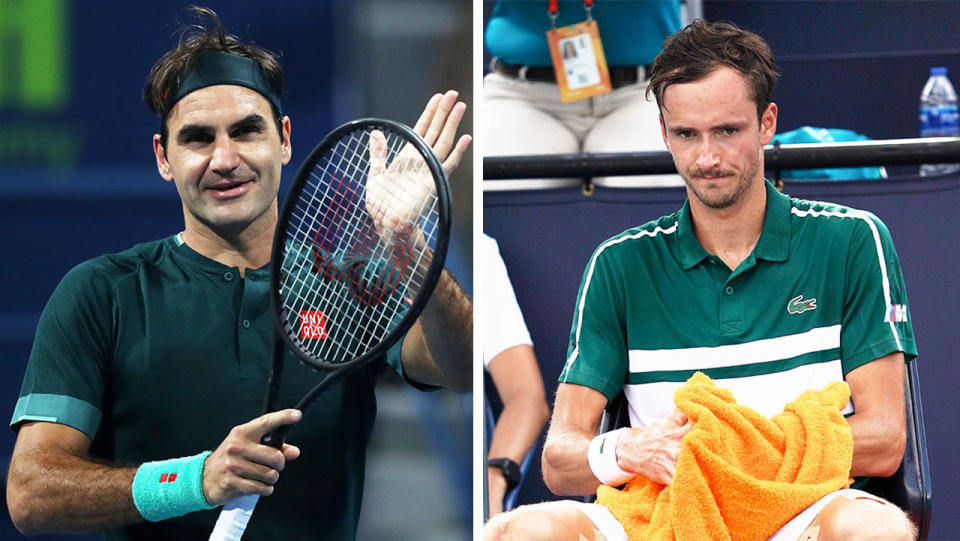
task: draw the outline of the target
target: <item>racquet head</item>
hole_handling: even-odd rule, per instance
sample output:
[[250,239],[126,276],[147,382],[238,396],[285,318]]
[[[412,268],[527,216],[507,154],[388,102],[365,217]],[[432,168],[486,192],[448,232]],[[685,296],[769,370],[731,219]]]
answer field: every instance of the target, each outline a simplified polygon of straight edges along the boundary
[[273,246],[271,289],[279,333],[304,363],[327,371],[359,363],[382,354],[408,330],[426,303],[440,275],[447,249],[450,223],[449,189],[441,164],[429,146],[412,129],[390,120],[364,119],[346,123],[327,135],[303,163],[291,186],[280,213]]

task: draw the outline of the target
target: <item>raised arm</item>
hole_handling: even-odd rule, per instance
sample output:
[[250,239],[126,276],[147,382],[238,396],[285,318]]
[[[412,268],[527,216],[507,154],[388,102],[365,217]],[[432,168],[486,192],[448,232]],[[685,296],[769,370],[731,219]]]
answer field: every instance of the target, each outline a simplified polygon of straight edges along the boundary
[[[12,521],[20,532],[29,535],[48,533],[87,533],[117,528],[145,520],[134,501],[133,486],[139,467],[107,465],[89,457],[90,439],[82,432],[67,425],[45,422],[27,422],[20,427],[7,478],[7,503]],[[221,504],[246,494],[270,495],[287,461],[299,457],[299,449],[286,444],[282,452],[259,443],[262,436],[277,426],[297,422],[301,415],[293,409],[271,413],[234,428],[219,446],[203,460],[201,486],[205,507]]]
[[404,371],[410,378],[423,383],[445,386],[459,392],[469,392],[472,388],[473,304],[450,272],[444,269],[431,297],[416,323],[412,326],[403,343],[401,354]]
[[428,102],[414,127],[414,131],[420,135],[432,148],[442,164],[445,174],[450,175],[457,168],[472,139],[471,135],[465,134],[456,139],[460,123],[466,111],[466,103],[456,101],[459,95],[455,90],[449,90],[443,94],[435,94]]
[[[388,141],[382,132],[375,130],[370,133],[368,148],[370,168],[366,192],[365,206],[384,242],[389,245],[393,244],[395,235],[416,237],[417,233],[409,230],[418,225],[410,222],[419,218],[423,202],[436,195],[433,179],[423,158],[412,144],[406,144],[388,165]],[[451,90],[444,94],[436,94],[429,101],[414,127],[414,131],[430,146],[448,176],[456,169],[471,141],[471,136],[466,134],[455,140],[459,126],[465,112],[466,104],[457,101],[458,92]]]
[[[451,273],[444,269],[429,302],[405,339],[401,355],[405,373],[413,379],[425,383],[442,385],[461,392],[469,392],[472,388],[473,310],[472,303]],[[451,90],[443,94],[436,94],[429,101],[413,129],[433,148],[448,176],[455,170],[471,141],[471,135],[455,137],[467,105],[457,101],[458,92]]]

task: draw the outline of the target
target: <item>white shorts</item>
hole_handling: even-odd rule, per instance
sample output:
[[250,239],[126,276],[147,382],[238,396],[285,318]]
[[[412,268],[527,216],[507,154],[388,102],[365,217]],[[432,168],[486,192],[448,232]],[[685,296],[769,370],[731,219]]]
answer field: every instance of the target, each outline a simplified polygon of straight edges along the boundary
[[826,495],[806,509],[800,513],[771,536],[767,541],[797,541],[802,533],[808,528],[822,509],[836,496],[841,495],[849,499],[854,499],[858,497],[864,497],[876,498],[873,495],[857,489],[842,489]]
[[[863,496],[874,497],[868,493],[855,489],[842,489],[826,495],[788,522],[770,537],[767,541],[797,541],[802,533],[806,530],[823,508],[836,496],[842,495],[850,499]],[[589,518],[607,541],[630,541],[623,527],[606,506],[594,503],[587,503],[570,500],[568,502]]]
[[[598,153],[653,151],[666,151],[659,123],[659,109],[655,101],[646,99],[647,82],[624,86],[609,93],[569,103],[562,102],[557,84],[514,79],[494,72],[484,77],[483,132],[483,151],[485,156],[529,155],[585,152]],[[604,181],[613,185],[626,183],[645,186],[683,186],[683,181],[677,174],[609,177]]]
[[589,518],[607,541],[629,541],[626,533],[622,525],[614,516],[607,507],[594,503],[587,503],[574,500],[564,500],[565,503],[569,503]]

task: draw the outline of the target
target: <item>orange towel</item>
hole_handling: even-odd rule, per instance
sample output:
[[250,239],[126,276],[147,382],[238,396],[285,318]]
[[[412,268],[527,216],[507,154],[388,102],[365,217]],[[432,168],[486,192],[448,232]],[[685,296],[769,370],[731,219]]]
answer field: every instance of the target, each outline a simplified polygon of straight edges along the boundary
[[840,411],[847,403],[851,394],[846,383],[834,382],[819,391],[807,391],[769,420],[749,408],[737,405],[730,391],[717,387],[709,377],[698,372],[675,392],[674,403],[695,425],[683,440],[672,485],[665,487],[638,476],[621,490],[599,486],[597,503],[605,505],[623,525],[631,540],[764,540],[800,512],[828,493],[849,486],[853,449],[852,432]]

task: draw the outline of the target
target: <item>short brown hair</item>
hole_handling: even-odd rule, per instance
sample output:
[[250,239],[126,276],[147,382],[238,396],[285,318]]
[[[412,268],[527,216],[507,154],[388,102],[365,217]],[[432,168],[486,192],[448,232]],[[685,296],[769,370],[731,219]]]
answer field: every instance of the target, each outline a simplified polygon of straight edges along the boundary
[[[198,23],[183,26],[177,46],[162,56],[151,69],[143,91],[143,97],[151,111],[160,117],[161,144],[165,153],[168,134],[166,121],[173,104],[167,102],[167,96],[174,91],[180,77],[187,73],[197,59],[208,51],[221,51],[252,59],[258,64],[278,96],[283,94],[283,68],[273,53],[256,46],[243,44],[235,35],[227,34],[221,21],[215,12],[208,8],[194,6],[186,10],[197,18]],[[281,113],[271,102],[271,108],[278,131],[282,138],[282,122]]]
[[727,66],[736,70],[746,77],[752,89],[752,97],[756,104],[759,118],[772,100],[773,89],[779,77],[774,62],[772,52],[766,42],[758,35],[740,28],[729,22],[711,22],[696,20],[680,31],[668,37],[650,69],[650,82],[646,93],[654,94],[659,107],[663,108],[663,94],[670,85],[693,82],[705,77],[718,67]]

